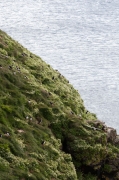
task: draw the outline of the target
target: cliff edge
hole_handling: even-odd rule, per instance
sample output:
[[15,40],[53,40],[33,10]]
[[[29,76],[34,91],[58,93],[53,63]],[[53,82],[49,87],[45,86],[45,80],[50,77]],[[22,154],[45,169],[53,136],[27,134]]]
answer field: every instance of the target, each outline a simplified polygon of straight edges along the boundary
[[119,137],[117,134],[115,129],[108,127],[101,121],[97,119],[95,114],[89,112],[84,106],[83,101],[78,93],[68,81],[68,80],[63,77],[58,70],[54,70],[51,66],[47,64],[39,57],[30,52],[0,29],[0,180],[79,180],[95,180],[99,179],[110,180],[119,180]]

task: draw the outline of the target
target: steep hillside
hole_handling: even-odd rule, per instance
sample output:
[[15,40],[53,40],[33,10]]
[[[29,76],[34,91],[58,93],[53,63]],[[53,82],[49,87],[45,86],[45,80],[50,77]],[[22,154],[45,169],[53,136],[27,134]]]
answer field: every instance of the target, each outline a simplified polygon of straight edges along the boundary
[[[30,52],[17,42],[12,39],[4,32],[0,30],[0,180],[79,180],[96,180],[98,176],[100,179],[110,177],[117,177],[119,170],[118,153],[119,155],[119,145],[117,142],[118,137],[115,131],[106,127],[102,122],[97,120],[96,115],[87,111],[79,94],[67,80],[56,70],[54,70],[40,58]],[[115,166],[115,160],[117,163]]]

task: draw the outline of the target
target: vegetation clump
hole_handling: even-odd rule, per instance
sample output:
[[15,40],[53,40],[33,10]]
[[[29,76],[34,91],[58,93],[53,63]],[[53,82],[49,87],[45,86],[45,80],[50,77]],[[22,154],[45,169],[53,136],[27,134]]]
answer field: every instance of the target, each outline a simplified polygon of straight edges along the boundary
[[94,180],[108,177],[115,173],[116,178],[119,169],[111,166],[112,160],[113,159],[117,160],[119,152],[119,144],[111,142],[108,138],[107,130],[103,123],[97,120],[96,115],[87,111],[79,94],[67,80],[56,70],[52,69],[52,67],[46,63],[39,57],[30,52],[17,42],[15,41],[4,32],[0,30],[0,109],[0,179],[3,180],[52,180]]

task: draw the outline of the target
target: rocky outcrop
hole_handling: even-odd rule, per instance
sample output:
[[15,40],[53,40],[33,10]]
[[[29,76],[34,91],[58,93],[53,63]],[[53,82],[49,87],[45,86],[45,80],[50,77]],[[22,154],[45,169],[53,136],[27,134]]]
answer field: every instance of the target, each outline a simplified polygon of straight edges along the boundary
[[[75,163],[75,161],[80,162],[80,164],[75,166],[78,172],[81,169],[84,174],[90,172],[94,175],[97,176],[98,180],[103,180],[101,179],[108,180],[117,180],[119,175],[119,148],[118,150],[119,142],[119,136],[118,136],[116,131],[114,128],[108,127],[102,122],[98,120],[92,121],[88,120],[86,124],[86,122],[77,127],[77,124],[73,123],[70,127],[72,133],[68,132],[65,133],[65,139],[63,143],[64,147],[64,151],[71,154]],[[77,136],[76,132],[78,132],[78,128],[83,133],[81,136],[80,132]],[[74,127],[75,135],[76,136],[73,136],[73,129]],[[93,139],[93,144],[92,141],[92,137]],[[84,134],[85,131],[85,136]]]
[[119,145],[119,135],[117,135],[114,142],[116,144],[114,145]]
[[110,127],[108,127],[107,130],[107,141],[112,143],[116,143],[115,142],[117,136],[117,133],[115,129]]

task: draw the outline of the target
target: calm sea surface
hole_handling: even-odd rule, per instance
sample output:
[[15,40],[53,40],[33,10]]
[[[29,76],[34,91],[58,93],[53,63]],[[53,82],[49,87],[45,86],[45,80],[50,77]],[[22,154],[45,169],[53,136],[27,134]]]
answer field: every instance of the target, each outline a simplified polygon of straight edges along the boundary
[[0,2],[0,28],[5,31],[15,39],[34,53],[41,57],[54,68],[60,71],[80,93],[88,110],[96,114],[99,119],[106,122],[107,125],[116,128],[119,134],[119,0],[63,0],[56,0],[52,1],[48,0],[5,0]]

